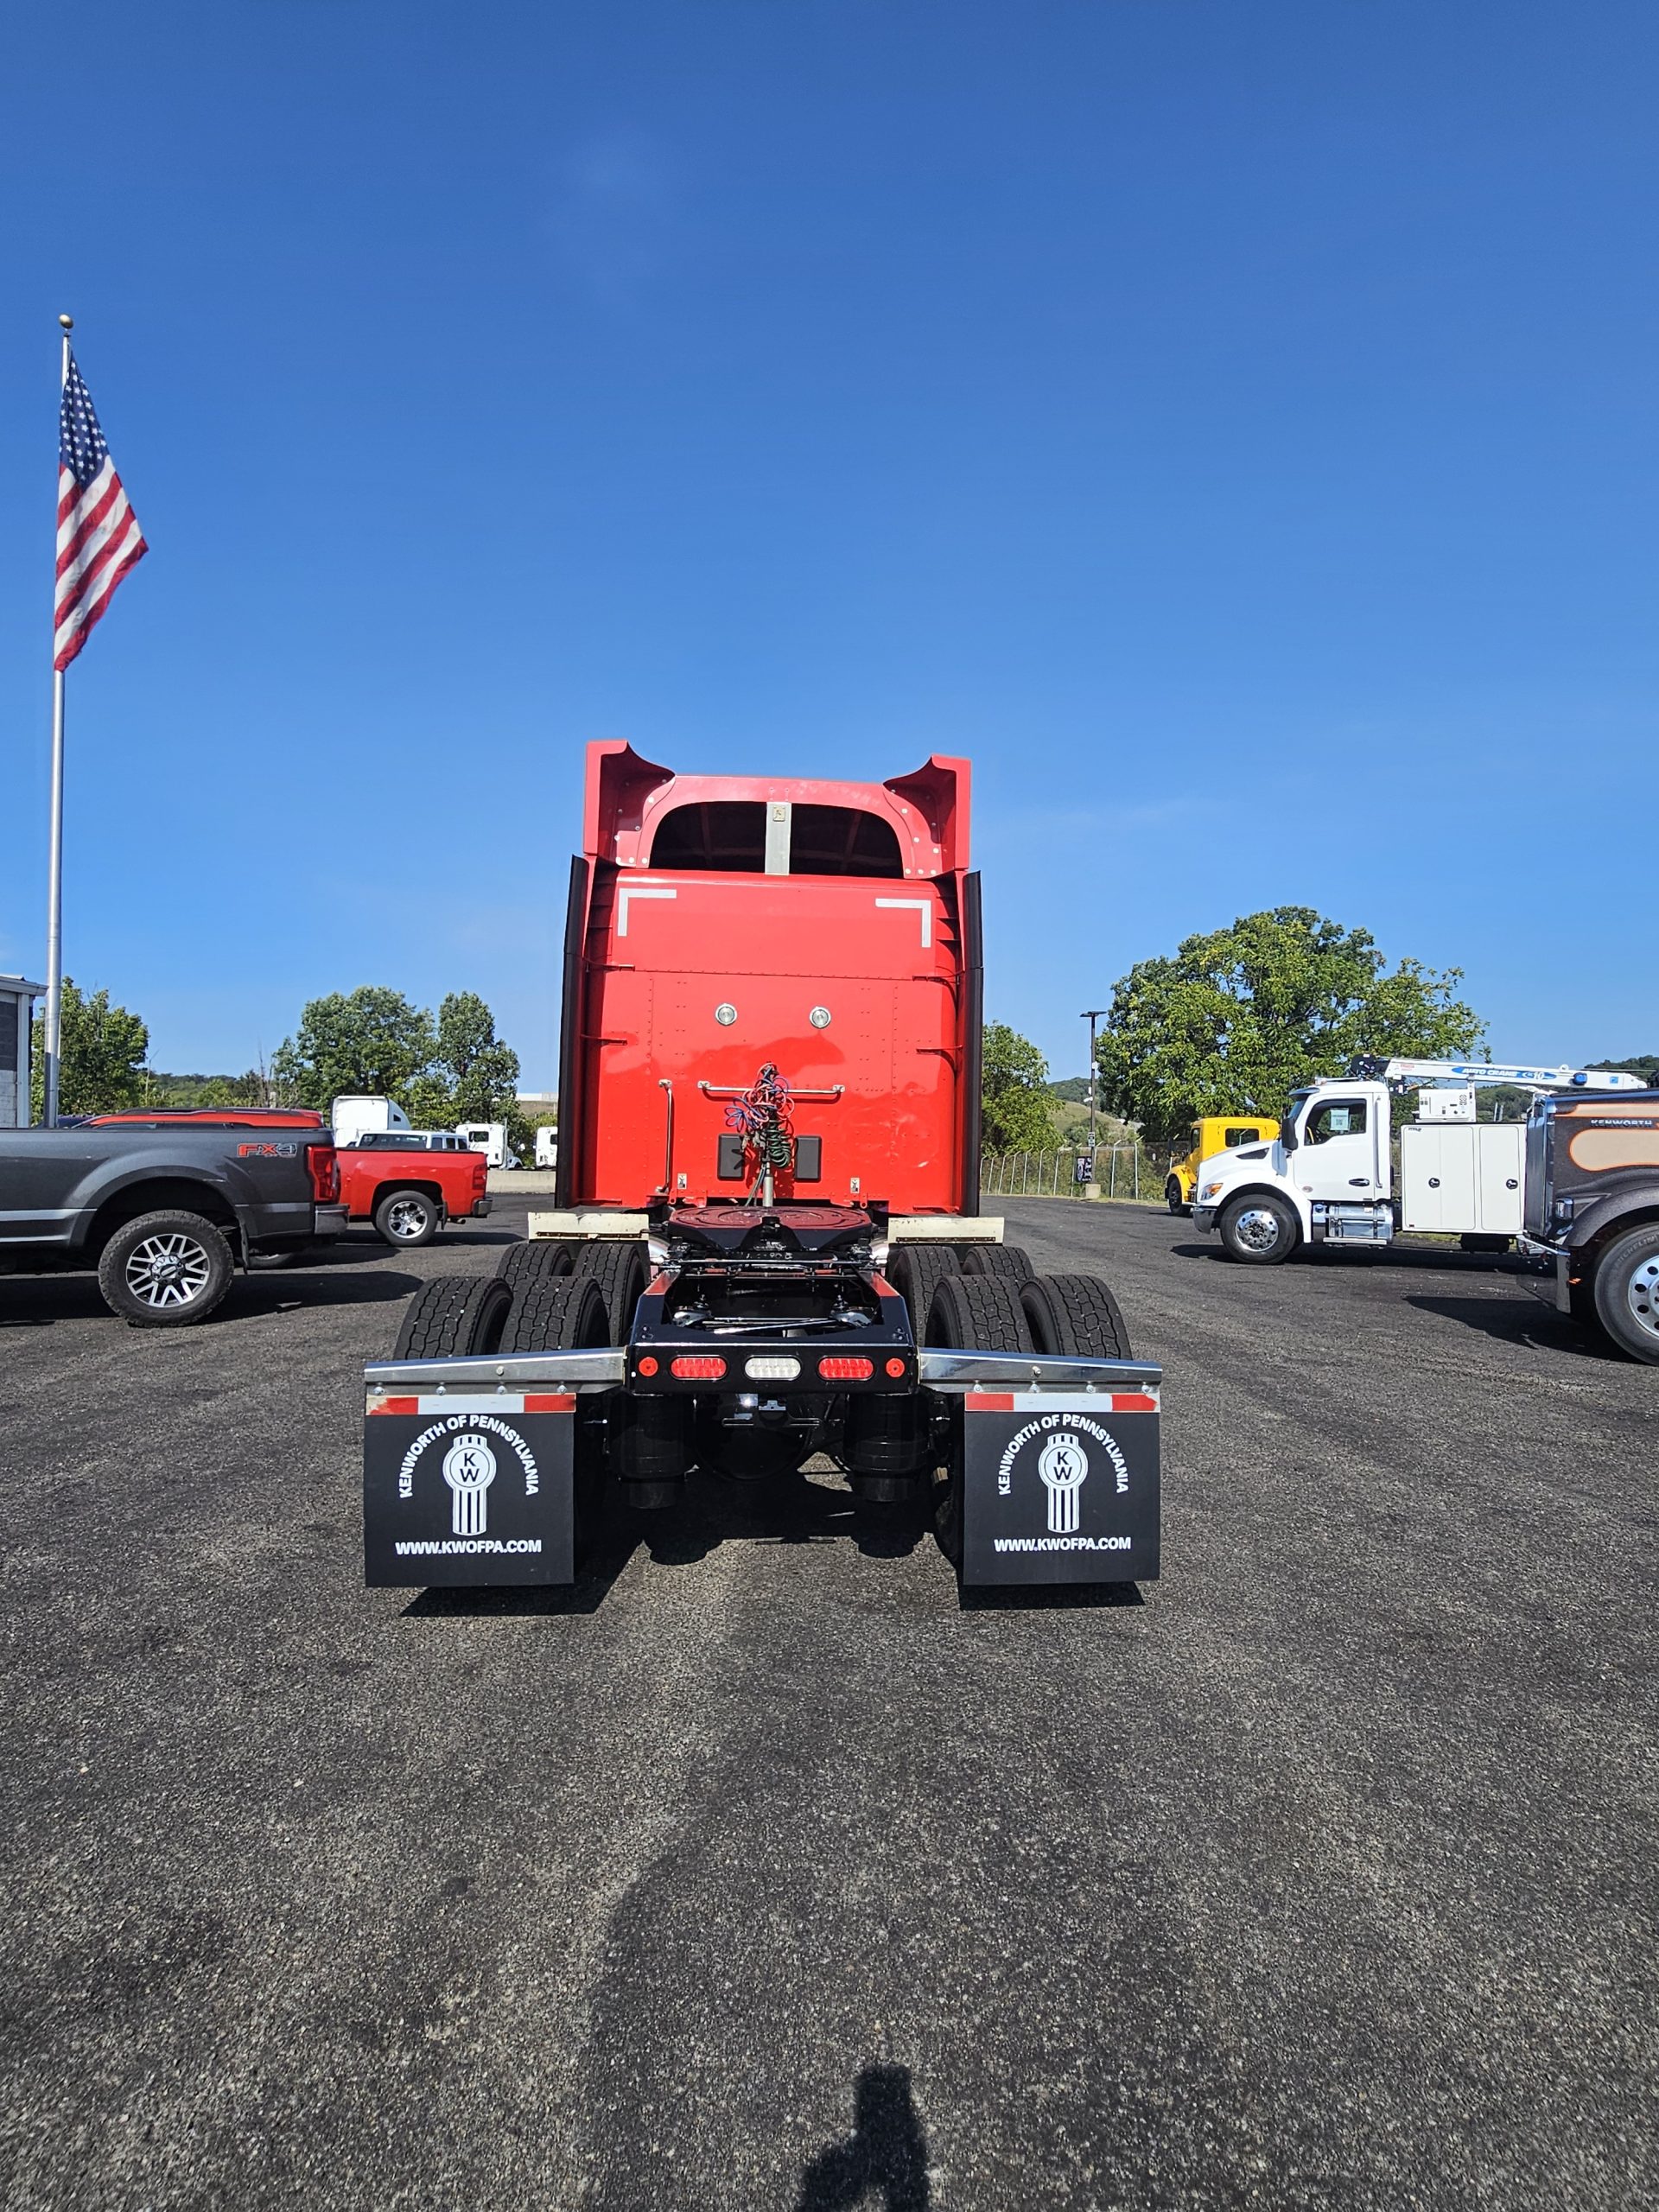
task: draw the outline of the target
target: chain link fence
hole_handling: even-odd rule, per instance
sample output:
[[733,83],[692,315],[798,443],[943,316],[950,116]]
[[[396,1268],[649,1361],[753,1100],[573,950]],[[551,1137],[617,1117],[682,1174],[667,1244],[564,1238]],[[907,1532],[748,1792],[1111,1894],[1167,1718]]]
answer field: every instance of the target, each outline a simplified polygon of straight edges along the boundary
[[[986,1154],[981,1158],[982,1198],[1048,1196],[1083,1198],[1085,1185],[1078,1179],[1077,1161],[1088,1156],[1074,1148],[1047,1151]],[[1167,1157],[1149,1153],[1137,1142],[1099,1146],[1094,1154],[1095,1180],[1103,1198],[1161,1200],[1168,1169]]]

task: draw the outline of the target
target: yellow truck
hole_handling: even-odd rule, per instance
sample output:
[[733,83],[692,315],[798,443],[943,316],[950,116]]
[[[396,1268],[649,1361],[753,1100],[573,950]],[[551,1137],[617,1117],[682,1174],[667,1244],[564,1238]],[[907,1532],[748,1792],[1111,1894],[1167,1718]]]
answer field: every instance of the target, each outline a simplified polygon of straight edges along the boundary
[[1194,1143],[1187,1155],[1172,1163],[1165,1191],[1168,1210],[1172,1215],[1190,1214],[1199,1166],[1205,1158],[1248,1144],[1273,1141],[1280,1134],[1277,1120],[1243,1115],[1223,1115],[1201,1117],[1192,1124]]

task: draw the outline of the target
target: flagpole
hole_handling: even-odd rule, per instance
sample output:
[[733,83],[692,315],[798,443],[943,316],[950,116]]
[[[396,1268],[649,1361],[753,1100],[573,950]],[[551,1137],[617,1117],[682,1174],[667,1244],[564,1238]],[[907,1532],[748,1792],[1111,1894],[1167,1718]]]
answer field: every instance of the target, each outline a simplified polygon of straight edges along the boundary
[[[50,824],[48,871],[48,984],[44,1030],[44,1125],[49,1128],[58,1125],[61,1030],[61,881],[64,772],[65,671],[54,668]],[[59,315],[61,335],[60,390],[67,389],[69,371],[73,317]]]

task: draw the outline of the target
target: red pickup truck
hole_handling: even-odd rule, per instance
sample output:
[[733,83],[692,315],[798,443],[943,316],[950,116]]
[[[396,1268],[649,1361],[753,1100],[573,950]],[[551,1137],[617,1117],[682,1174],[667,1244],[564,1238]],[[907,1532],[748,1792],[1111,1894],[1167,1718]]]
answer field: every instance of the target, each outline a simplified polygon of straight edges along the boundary
[[393,1247],[412,1248],[429,1244],[446,1220],[488,1216],[492,1203],[486,1194],[488,1168],[485,1154],[468,1147],[461,1138],[443,1132],[365,1132],[353,1143],[338,1149],[341,1195],[352,1221],[371,1221],[381,1236]]

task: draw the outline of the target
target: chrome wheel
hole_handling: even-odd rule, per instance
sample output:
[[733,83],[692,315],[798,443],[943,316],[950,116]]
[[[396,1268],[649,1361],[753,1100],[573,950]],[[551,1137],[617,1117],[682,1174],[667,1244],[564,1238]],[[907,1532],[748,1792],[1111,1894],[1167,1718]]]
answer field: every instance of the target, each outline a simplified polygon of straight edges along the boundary
[[1282,1233],[1281,1223],[1273,1211],[1260,1206],[1243,1209],[1236,1217],[1235,1234],[1238,1243],[1256,1253],[1268,1253],[1278,1244]]
[[194,1301],[207,1286],[212,1270],[211,1256],[200,1243],[186,1233],[174,1233],[145,1237],[127,1255],[124,1272],[126,1286],[134,1298],[154,1312],[185,1306]]
[[1649,1254],[1637,1260],[1625,1287],[1625,1294],[1630,1314],[1638,1328],[1659,1341],[1659,1254]]
[[410,1241],[422,1236],[427,1229],[429,1216],[425,1205],[416,1198],[400,1198],[393,1201],[385,1212],[385,1226],[390,1236],[401,1241]]

